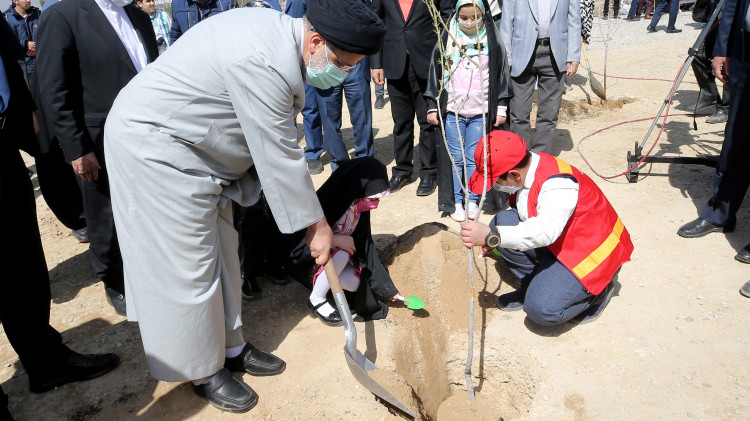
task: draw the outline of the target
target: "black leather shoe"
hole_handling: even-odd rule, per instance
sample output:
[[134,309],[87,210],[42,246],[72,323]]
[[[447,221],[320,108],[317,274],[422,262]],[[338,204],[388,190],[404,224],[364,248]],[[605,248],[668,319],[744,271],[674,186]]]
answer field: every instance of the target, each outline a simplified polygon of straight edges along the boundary
[[43,393],[71,382],[90,380],[103,375],[112,370],[119,365],[120,361],[118,356],[110,353],[106,354],[80,354],[68,349],[68,355],[63,358],[58,364],[52,364],[49,369],[45,370],[43,375],[39,376],[33,376],[29,375],[29,388],[32,393]]
[[428,178],[426,179],[422,179],[419,184],[417,189],[416,196],[427,196],[431,194],[436,190],[437,184],[435,178]]
[[605,288],[594,300],[589,308],[575,317],[569,320],[570,323],[577,324],[584,324],[592,322],[598,318],[609,303],[614,291],[614,282],[610,282]]
[[647,32],[652,33],[658,32],[657,31],[653,26],[649,25],[647,27]]
[[713,224],[701,218],[699,218],[680,227],[677,233],[681,236],[687,238],[696,238],[701,237],[713,232],[724,232],[726,233],[734,231],[734,223],[725,226]]
[[377,96],[375,101],[374,106],[376,109],[380,109],[384,108],[385,102],[385,101],[383,96]]
[[497,307],[504,311],[513,311],[522,310],[524,302],[526,291],[525,289],[521,290],[518,290],[508,293],[501,295],[497,298]]
[[307,161],[308,172],[312,175],[318,174],[323,172],[323,165],[320,161],[316,159],[312,159]]
[[735,259],[743,263],[750,264],[750,244],[748,244],[736,254]]
[[664,32],[671,34],[676,33],[680,33],[683,31],[680,29],[672,28],[674,29],[668,29]]
[[721,108],[717,108],[715,112],[710,116],[706,119],[706,123],[711,124],[726,123],[728,120],[728,116],[725,110]]
[[391,193],[397,192],[404,186],[411,182],[411,174],[400,176],[392,176],[389,182],[389,186]]
[[256,280],[257,276],[255,274],[251,275],[243,275],[243,281],[241,289],[243,298],[248,299],[254,299],[262,297],[262,289],[258,285]]
[[107,301],[114,309],[117,314],[121,316],[126,317],[126,299],[124,293],[121,293],[111,288],[105,287],[105,293]]
[[210,377],[206,383],[198,385],[193,385],[194,392],[199,396],[207,399],[211,405],[221,410],[234,413],[243,413],[248,411],[254,407],[258,401],[258,395],[248,386],[233,377],[231,373],[226,368],[222,368],[219,372]]
[[237,357],[225,359],[225,368],[233,372],[244,372],[256,376],[268,376],[280,374],[285,370],[286,364],[284,361],[268,352],[262,351],[256,348],[251,343],[246,343],[244,348]]
[[83,228],[76,230],[72,230],[71,232],[71,236],[73,236],[80,243],[89,243],[90,241],[88,236],[87,227],[83,227]]
[[748,281],[741,287],[740,292],[743,296],[748,297],[750,297],[750,281]]
[[333,309],[335,310],[327,316],[320,314],[317,310],[327,302],[325,300],[317,305],[313,305],[309,299],[307,304],[310,311],[311,316],[314,318],[319,318],[325,325],[335,327],[340,326],[344,324],[340,314],[337,309]]

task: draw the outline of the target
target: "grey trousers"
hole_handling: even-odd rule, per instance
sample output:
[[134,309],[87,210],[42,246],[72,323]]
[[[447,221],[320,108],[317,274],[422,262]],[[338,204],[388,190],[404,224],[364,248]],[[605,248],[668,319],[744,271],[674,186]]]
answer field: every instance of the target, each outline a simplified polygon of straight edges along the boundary
[[[520,76],[511,78],[514,95],[510,102],[510,131],[517,134],[526,140],[530,150],[534,152],[549,152],[557,124],[563,90],[563,78],[565,73],[559,71],[552,56],[550,47],[538,45],[528,66]],[[538,108],[534,138],[531,138],[530,119],[534,89],[538,80]]]
[[[540,325],[547,326],[563,323],[577,316],[590,308],[598,297],[589,293],[571,271],[566,268],[546,247],[522,251],[501,248],[497,249],[509,270],[521,281],[521,289],[526,289],[523,308],[529,318],[534,322]],[[502,226],[514,226],[519,224],[520,219],[515,208],[498,213],[490,224]]]

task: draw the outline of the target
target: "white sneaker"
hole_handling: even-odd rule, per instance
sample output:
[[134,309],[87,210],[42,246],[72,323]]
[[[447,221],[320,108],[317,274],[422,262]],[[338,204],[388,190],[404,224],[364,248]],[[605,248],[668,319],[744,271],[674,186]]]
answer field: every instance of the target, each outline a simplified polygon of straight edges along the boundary
[[479,212],[478,204],[471,202],[470,201],[468,208],[468,218],[472,220],[474,220],[477,216]]
[[454,213],[450,214],[451,219],[458,222],[462,222],[464,221],[466,216],[464,208],[462,204],[456,204]]

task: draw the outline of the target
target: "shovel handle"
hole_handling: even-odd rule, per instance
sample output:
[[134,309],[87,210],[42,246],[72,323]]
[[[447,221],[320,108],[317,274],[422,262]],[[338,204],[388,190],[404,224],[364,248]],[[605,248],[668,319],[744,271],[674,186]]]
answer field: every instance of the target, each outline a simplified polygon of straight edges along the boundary
[[325,264],[324,269],[327,278],[333,294],[335,294],[342,291],[342,287],[341,287],[339,278],[334,265],[332,259],[328,259],[330,260]]
[[587,68],[588,71],[591,71],[591,68],[587,54],[586,45],[585,41],[582,41],[582,50],[585,60],[586,60]]

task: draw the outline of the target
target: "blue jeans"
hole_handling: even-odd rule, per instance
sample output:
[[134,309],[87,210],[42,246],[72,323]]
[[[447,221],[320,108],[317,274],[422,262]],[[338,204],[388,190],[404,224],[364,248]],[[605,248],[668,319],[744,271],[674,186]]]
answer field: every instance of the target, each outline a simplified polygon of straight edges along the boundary
[[372,112],[371,95],[369,83],[370,77],[369,61],[365,57],[351,70],[342,84],[326,90],[317,90],[319,101],[319,108],[323,125],[325,148],[332,157],[331,166],[334,171],[337,167],[338,163],[349,160],[348,150],[343,141],[341,132],[342,118],[342,97],[345,95],[355,138],[355,157],[374,156],[374,140],[372,126]]
[[655,8],[652,18],[650,26],[655,28],[664,12],[668,5],[669,7],[669,18],[667,28],[669,30],[675,29],[675,24],[679,10],[679,0],[662,0]]
[[[470,179],[476,168],[474,156],[477,145],[484,133],[483,126],[483,116],[481,115],[470,117],[457,116],[453,113],[449,112],[446,118],[446,136],[448,143],[448,149],[458,170],[458,174],[452,170],[453,178],[453,186],[455,203],[459,204],[463,204],[463,194],[462,189],[464,177],[464,156],[466,160],[466,179]],[[479,203],[479,195],[469,191],[469,200],[474,203]],[[460,143],[463,139],[463,145]]]
[[634,19],[639,16],[641,12],[645,11],[646,5],[646,0],[632,0],[627,19]]
[[307,160],[317,160],[321,157],[323,150],[323,134],[320,114],[318,104],[318,97],[316,88],[312,87],[311,85],[305,84],[305,103],[301,112],[303,116],[303,125],[306,144],[305,151],[305,156]]
[[[573,318],[590,308],[597,296],[590,294],[573,273],[557,260],[547,247],[523,251],[501,248],[496,248],[511,273],[521,280],[521,288],[526,290],[523,308],[529,318],[537,324],[546,326],[560,324]],[[499,230],[502,237],[502,226],[514,226],[519,224],[520,220],[517,210],[509,209],[501,212],[494,217],[489,225],[500,226]]]

